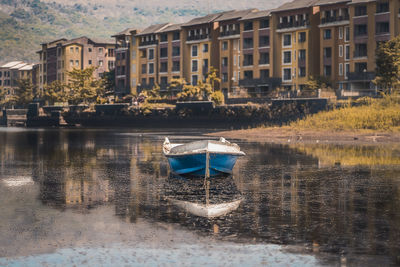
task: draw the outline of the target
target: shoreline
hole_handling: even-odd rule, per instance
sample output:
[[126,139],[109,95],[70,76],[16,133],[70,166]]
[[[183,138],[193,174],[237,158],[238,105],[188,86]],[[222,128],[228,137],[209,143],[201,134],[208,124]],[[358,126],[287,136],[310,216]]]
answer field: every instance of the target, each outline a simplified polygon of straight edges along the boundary
[[385,144],[400,144],[400,133],[392,132],[354,131],[342,131],[338,132],[332,131],[318,131],[294,129],[287,127],[271,127],[269,128],[257,128],[242,130],[221,131],[205,134],[208,136],[218,137],[222,136],[228,139],[233,139],[244,140],[252,142],[286,144],[291,144],[295,143],[304,144],[314,144],[318,143],[327,144],[367,144],[371,145],[378,144],[380,145]]

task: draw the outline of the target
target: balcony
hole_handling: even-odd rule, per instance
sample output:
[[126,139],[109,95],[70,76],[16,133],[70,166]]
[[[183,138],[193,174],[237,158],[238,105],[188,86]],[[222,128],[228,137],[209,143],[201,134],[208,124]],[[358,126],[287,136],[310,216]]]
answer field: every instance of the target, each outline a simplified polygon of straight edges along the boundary
[[349,21],[349,14],[346,14],[342,16],[328,17],[326,17],[321,19],[321,24],[335,23],[336,22]]
[[247,87],[245,86],[252,87],[253,87],[265,85],[269,85],[270,88],[274,88],[280,86],[282,81],[282,79],[281,78],[263,77],[261,78],[248,78],[242,79],[239,81],[239,85],[242,86]]
[[348,80],[351,81],[370,81],[375,79],[376,75],[374,72],[349,72],[348,75]]
[[158,44],[158,40],[149,40],[151,41],[146,41],[140,42],[139,46],[143,46],[154,45]]
[[287,22],[279,23],[277,28],[280,30],[282,29],[295,28],[302,27],[306,27],[310,25],[310,24],[309,20],[299,20],[301,21],[297,21]]
[[236,30],[232,30],[220,32],[220,37],[227,37],[231,36],[238,35],[240,34],[240,30],[238,29]]
[[194,41],[208,39],[210,38],[210,35],[208,34],[199,34],[197,35],[192,35],[187,37],[187,41]]

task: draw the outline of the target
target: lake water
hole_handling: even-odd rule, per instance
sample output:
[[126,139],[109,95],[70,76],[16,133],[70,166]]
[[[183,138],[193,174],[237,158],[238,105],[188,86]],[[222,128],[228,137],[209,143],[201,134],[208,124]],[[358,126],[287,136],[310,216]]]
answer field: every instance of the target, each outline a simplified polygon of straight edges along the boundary
[[[125,130],[73,129],[35,130],[12,128],[0,128],[0,265],[13,266],[61,266],[70,265],[111,266],[135,265],[160,266],[192,265],[309,266],[323,265],[344,266],[379,266],[400,264],[400,145],[362,146],[316,144],[312,145],[284,145],[237,142],[247,155],[237,162],[232,176],[211,180],[208,185],[201,179],[187,180],[170,175],[167,160],[163,157],[161,146],[165,135],[173,142],[186,142],[204,138],[198,130],[182,132],[166,131],[160,132]],[[215,217],[198,214],[194,208],[207,202],[212,205],[235,203],[227,212]]]

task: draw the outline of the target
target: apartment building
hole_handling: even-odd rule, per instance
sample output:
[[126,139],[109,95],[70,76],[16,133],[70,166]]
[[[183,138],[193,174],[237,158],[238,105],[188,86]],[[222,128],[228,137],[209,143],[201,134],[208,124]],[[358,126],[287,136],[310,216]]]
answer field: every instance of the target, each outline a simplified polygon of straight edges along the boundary
[[158,82],[161,90],[166,90],[168,86],[172,79],[178,79],[183,77],[183,60],[182,49],[183,45],[181,35],[181,24],[173,24],[166,27],[158,32],[159,45],[159,49],[158,53],[159,57],[158,67],[159,73]]
[[281,85],[281,79],[274,72],[273,66],[274,66],[273,56],[274,52],[273,42],[275,37],[274,34],[275,25],[270,11],[249,12],[247,15],[240,19],[240,37],[242,50],[240,64],[240,80],[239,84],[241,88],[246,88],[248,93],[262,96],[266,96],[271,90]]
[[145,89],[152,89],[159,79],[159,32],[172,24],[166,23],[162,24],[151,25],[139,33],[134,36],[137,38],[139,56],[137,60],[139,69],[139,78],[137,87],[139,92]]
[[184,45],[183,54],[184,61],[183,62],[183,75],[185,79],[193,85],[197,85],[199,81],[205,81],[211,66],[219,71],[220,64],[219,47],[219,43],[218,39],[219,35],[219,24],[216,20],[221,16],[230,12],[223,12],[192,19],[192,20],[182,25],[182,41]]
[[278,74],[277,76],[282,78],[282,87],[289,91],[300,91],[305,88],[305,84],[310,76],[318,76],[320,73],[319,69],[320,61],[319,48],[320,44],[319,30],[318,26],[320,23],[319,7],[315,5],[317,1],[309,0],[296,0],[292,2],[284,4],[271,12],[272,16],[273,22],[276,27],[274,38],[274,73]]
[[[137,34],[137,30],[133,28],[128,28],[112,36],[115,38],[115,95],[119,96],[123,96],[132,93],[136,92],[136,84],[132,85],[131,82],[131,63],[136,63],[136,51],[135,48],[132,52],[131,45],[132,39],[131,37]],[[136,64],[133,64],[132,66],[136,67]],[[136,68],[132,70],[133,72]]]
[[221,82],[220,86],[225,95],[234,95],[239,93],[239,86],[241,62],[240,63],[241,53],[241,46],[240,41],[241,37],[240,24],[239,20],[250,13],[258,11],[254,9],[250,9],[248,10],[236,11],[228,12],[223,14],[215,20],[219,25],[219,35],[218,39],[219,43],[219,64],[218,68],[220,76]]
[[18,80],[29,79],[33,83],[32,76],[32,70],[34,66],[33,64],[29,64],[21,61],[13,61],[0,66],[0,88],[4,88],[3,89],[7,97],[14,95],[18,86]]
[[108,71],[114,68],[115,60],[115,45],[114,41],[89,39],[85,36],[69,40],[65,39],[61,39],[42,44],[42,49],[38,53],[40,58],[39,73],[39,86],[42,90],[46,84],[50,84],[55,80],[68,83],[68,77],[67,72],[76,69],[84,69],[88,67],[95,66],[97,68],[94,74],[96,78],[100,78],[104,72]]
[[340,90],[347,90],[347,81],[350,68],[350,24],[349,7],[348,3],[352,0],[338,0],[334,1],[330,0],[321,0],[315,4],[320,7],[320,22],[319,26],[320,32],[320,48],[319,52],[320,60],[320,71],[319,75],[327,78],[331,83],[332,88]]
[[350,62],[347,68],[347,90],[351,90],[347,94],[355,93],[357,95],[372,94],[376,93],[376,86],[372,81],[375,77],[376,62],[375,57],[376,49],[380,42],[384,42],[389,40],[399,34],[399,9],[400,5],[398,0],[382,0],[378,1],[354,0],[348,3],[349,8],[350,22],[349,26],[350,30]]

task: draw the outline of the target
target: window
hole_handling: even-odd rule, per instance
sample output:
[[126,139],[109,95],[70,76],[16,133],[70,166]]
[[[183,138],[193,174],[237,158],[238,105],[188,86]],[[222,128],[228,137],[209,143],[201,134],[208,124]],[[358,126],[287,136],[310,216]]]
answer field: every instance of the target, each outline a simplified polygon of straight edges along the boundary
[[355,63],[355,72],[359,73],[363,73],[366,72],[367,68],[367,63],[365,62],[361,62],[363,63]]
[[92,65],[92,60],[88,60],[88,64],[91,65]]
[[70,60],[70,67],[73,67],[74,65],[74,61],[72,60]]
[[76,54],[77,53],[79,53],[79,48],[77,46],[75,49]]
[[146,74],[147,72],[147,66],[146,68],[147,65],[146,64],[142,64],[141,68],[142,70],[142,74]]
[[142,78],[142,85],[145,85],[146,83],[146,78]]
[[253,64],[253,54],[246,54],[245,53],[244,58],[243,66],[252,66]]
[[377,22],[376,25],[376,34],[380,34],[389,33],[389,22]]
[[362,36],[367,35],[367,25],[365,24],[358,24],[354,26],[354,35],[357,36]]
[[221,62],[222,66],[223,67],[227,67],[228,65],[228,58],[227,57],[223,57],[222,60],[222,64]]
[[284,35],[283,36],[283,47],[290,47],[291,45],[291,41],[292,37],[291,39],[291,34],[286,34]]
[[76,60],[75,63],[76,66],[79,66],[79,60]]
[[259,47],[266,47],[270,45],[270,36],[266,35],[268,36],[259,36]]
[[349,71],[350,73],[350,64],[349,63],[345,63],[345,76],[346,80],[348,77]]
[[196,60],[192,60],[192,69],[191,67],[192,71],[193,72],[198,72],[198,61]]
[[263,79],[269,78],[270,74],[269,69],[263,69],[265,70],[260,70],[260,78]]
[[163,85],[167,85],[168,83],[168,77],[163,76],[163,77],[160,78],[160,84]]
[[174,72],[179,72],[180,70],[180,61],[173,61],[172,70]]
[[261,20],[260,23],[260,28],[269,28],[269,19],[263,19],[265,20]]
[[345,60],[350,60],[350,45],[345,45]]
[[114,49],[108,49],[108,57],[114,57]]
[[345,27],[345,42],[349,42],[350,40],[350,28],[349,27]]
[[253,38],[244,38],[243,41],[243,47],[244,49],[248,49],[253,48]]
[[306,32],[300,32],[299,35],[299,43],[307,42],[306,41]]
[[247,79],[253,79],[253,71],[244,71],[244,78]]
[[339,76],[343,76],[343,63],[339,63],[339,70],[338,73],[339,71]]
[[291,51],[284,51],[283,54],[283,64],[291,64],[292,61],[291,56]]
[[140,51],[141,55],[141,58],[146,58],[147,56],[147,51],[146,50],[142,50]]
[[305,49],[301,49],[300,51],[299,49],[299,61],[305,61],[306,59],[306,51]]
[[160,42],[167,42],[168,40],[168,35],[166,34],[161,34],[160,38]]
[[208,73],[208,59],[204,59],[203,62],[203,74],[206,73]]
[[283,80],[286,81],[291,81],[291,68],[284,68],[283,71]]
[[226,73],[222,73],[222,82],[225,82],[223,83],[228,82],[228,74]]
[[332,56],[332,51],[331,47],[325,47],[323,50],[323,54],[324,58],[331,58]]
[[[74,48],[72,47],[70,47],[70,53],[73,53],[74,52]],[[44,59],[45,59],[45,58],[44,57]]]
[[198,81],[198,76],[196,75],[192,75],[192,85],[197,85]]
[[327,76],[331,76],[331,65],[325,65],[324,68],[324,75]]
[[367,57],[367,43],[358,43],[360,44],[355,44],[354,58],[355,57]]
[[148,52],[148,58],[149,60],[153,60],[154,58],[154,49],[150,49],[148,50],[149,54]]
[[203,53],[207,53],[208,51],[209,45],[207,44],[203,44]]
[[222,44],[222,50],[225,51],[228,49],[228,42],[226,41],[225,40]]
[[365,5],[358,5],[360,6],[356,6],[355,9],[355,16],[362,16],[367,15],[367,6]]
[[376,7],[376,13],[382,13],[389,12],[389,2],[377,2]]
[[176,57],[174,56],[180,56],[180,47],[179,46],[177,47],[173,47],[172,50],[172,56]]
[[339,27],[339,33],[338,36],[339,34],[339,39],[343,39],[343,27]]
[[149,79],[149,85],[154,85],[154,78],[152,77],[150,78]]
[[88,50],[88,52],[92,52],[92,48],[89,47]]
[[269,63],[270,59],[269,54],[268,52],[263,52],[265,53],[260,53],[260,60],[259,64],[263,65],[264,64],[269,64],[270,62]]
[[154,63],[149,63],[149,72],[147,73],[152,74],[154,73]]
[[160,72],[164,72],[162,73],[168,72],[168,62],[161,62],[160,67]]
[[323,32],[323,36],[325,40],[330,39],[331,39],[331,29],[325,29]]
[[99,54],[103,54],[103,48],[101,46],[98,51],[99,51]]
[[192,48],[192,54],[191,52],[192,56],[193,57],[197,57],[198,55],[198,46],[197,45],[193,45]]
[[245,22],[244,25],[244,31],[248,31],[253,30],[253,23],[251,22]]
[[168,48],[166,47],[162,48],[160,48],[160,58],[164,58],[168,57]]
[[173,40],[180,40],[180,32],[174,32],[173,35]]
[[299,77],[305,77],[306,75],[306,68],[304,67],[299,67]]

